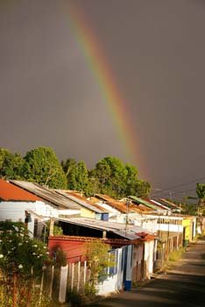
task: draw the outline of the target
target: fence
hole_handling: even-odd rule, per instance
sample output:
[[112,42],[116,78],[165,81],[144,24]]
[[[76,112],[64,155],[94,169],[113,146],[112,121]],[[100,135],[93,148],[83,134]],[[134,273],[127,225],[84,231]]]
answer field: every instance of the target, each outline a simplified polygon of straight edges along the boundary
[[[41,282],[38,286],[41,290],[40,293],[46,292],[49,296],[51,298],[62,303],[66,302],[67,294],[73,292],[81,294],[85,293],[90,281],[90,277],[91,273],[87,261],[79,262],[73,263],[69,263],[65,266],[59,267],[54,267],[54,266],[46,268],[42,273]],[[109,267],[106,271],[104,276],[100,278],[96,287],[97,293],[100,295],[106,295],[112,292],[118,291],[122,289],[124,284],[127,282],[131,284],[132,256],[132,246],[125,246],[111,251],[114,257],[114,262],[113,267]]]

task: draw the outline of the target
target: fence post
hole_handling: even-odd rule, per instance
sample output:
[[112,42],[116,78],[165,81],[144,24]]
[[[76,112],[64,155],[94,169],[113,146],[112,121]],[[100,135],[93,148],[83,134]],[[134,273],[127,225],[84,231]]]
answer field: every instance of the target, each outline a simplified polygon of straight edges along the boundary
[[52,264],[51,271],[51,277],[50,286],[49,293],[49,297],[52,298],[52,291],[53,287],[54,273],[54,267]]
[[81,267],[81,263],[79,260],[78,265],[77,279],[77,290],[79,293],[80,285],[80,273]]
[[87,261],[84,261],[84,274],[83,278],[84,277],[83,279],[84,283],[84,287],[86,283],[86,279],[87,267]]
[[74,263],[72,263],[71,272],[71,290],[73,290],[74,282]]
[[59,302],[61,303],[65,303],[66,299],[67,282],[68,270],[68,263],[66,266],[62,266],[60,270],[60,279],[59,296]]
[[40,287],[39,302],[39,306],[41,303],[42,294],[43,290],[44,276],[44,272],[46,268],[45,266],[42,267],[42,271],[41,282]]

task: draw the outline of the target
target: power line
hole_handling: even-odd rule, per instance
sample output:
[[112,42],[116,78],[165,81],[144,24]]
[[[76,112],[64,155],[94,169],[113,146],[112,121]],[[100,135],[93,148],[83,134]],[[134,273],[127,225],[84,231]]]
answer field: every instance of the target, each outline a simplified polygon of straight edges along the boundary
[[164,192],[170,192],[170,190],[176,189],[176,188],[185,186],[190,185],[197,182],[197,181],[204,180],[205,178],[205,177],[200,177],[202,178],[197,178],[193,180],[188,183],[181,184],[173,186],[168,188],[162,189],[151,194],[160,194]]

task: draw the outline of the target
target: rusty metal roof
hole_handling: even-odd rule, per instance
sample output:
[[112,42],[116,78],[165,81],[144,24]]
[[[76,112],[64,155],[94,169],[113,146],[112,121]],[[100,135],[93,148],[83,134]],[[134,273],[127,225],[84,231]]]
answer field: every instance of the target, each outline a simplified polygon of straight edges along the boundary
[[102,214],[103,213],[107,213],[107,211],[102,208],[101,207],[94,204],[90,202],[86,199],[82,197],[78,194],[74,192],[63,190],[57,190],[55,191],[61,195],[65,196],[66,198],[75,202],[79,205],[88,209],[96,213]]
[[161,198],[160,201],[161,201],[169,206],[173,207],[171,208],[174,209],[172,208],[179,209],[181,210],[181,208],[172,202],[166,199]]
[[103,200],[106,203],[110,206],[114,208],[122,213],[126,214],[126,213],[130,212],[141,213],[141,210],[137,208],[135,208],[137,207],[130,202],[128,206],[125,201],[122,201],[116,200],[107,195],[103,194],[96,194],[95,196],[99,199]]
[[142,234],[150,234],[148,231],[138,226],[132,225],[126,225],[122,223],[116,223],[92,219],[90,218],[84,218],[81,217],[77,218],[62,218],[58,219],[58,220],[66,223],[80,226],[98,230],[110,232],[114,233],[124,238],[131,240],[141,239],[142,237],[141,233]]
[[12,184],[22,188],[23,189],[30,192],[31,193],[38,196],[45,201],[46,201],[52,204],[57,207],[61,208],[74,209],[79,209],[80,211],[80,206],[75,202],[71,200],[70,200],[51,189],[42,186],[36,183],[25,181],[9,180]]
[[129,196],[129,197],[132,201],[138,203],[136,204],[141,204],[151,209],[156,211],[157,209],[156,205],[150,203],[145,200],[135,196]]

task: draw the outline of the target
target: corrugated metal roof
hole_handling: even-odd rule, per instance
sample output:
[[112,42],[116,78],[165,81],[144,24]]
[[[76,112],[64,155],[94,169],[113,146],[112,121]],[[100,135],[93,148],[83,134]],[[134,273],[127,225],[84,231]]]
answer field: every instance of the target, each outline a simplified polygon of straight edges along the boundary
[[141,210],[137,208],[136,207],[136,206],[131,203],[130,202],[128,206],[125,201],[119,201],[114,199],[107,195],[103,194],[96,194],[96,197],[106,202],[108,205],[125,214],[129,212],[141,213]]
[[133,225],[127,225],[120,223],[116,223],[98,220],[86,218],[68,218],[64,219],[61,218],[57,220],[59,220],[63,222],[80,226],[98,230],[110,232],[114,233],[124,238],[131,240],[141,239],[141,234],[148,234],[150,233],[146,230],[140,227]]
[[146,198],[146,202],[150,203],[151,205],[156,206],[154,207],[158,210],[156,211],[163,211],[163,212],[168,210],[168,208],[164,208],[166,207],[158,203],[151,201],[153,200],[147,199]]
[[84,197],[81,197],[75,193],[73,192],[62,190],[56,190],[58,193],[66,197],[66,198],[75,202],[79,205],[88,209],[96,213],[102,214],[103,213],[108,212],[102,208],[99,207],[101,206],[97,206],[83,198]]
[[150,201],[162,208],[166,210],[171,210],[169,207],[164,205],[158,201],[157,201],[153,199]]
[[43,187],[36,183],[23,181],[11,180],[10,181],[11,183],[17,186],[22,188],[27,191],[38,196],[44,200],[60,208],[61,207],[69,209],[79,209],[80,211],[80,206],[75,202],[68,199],[62,195],[59,194],[53,190],[46,187]]
[[181,208],[172,202],[166,199],[160,199],[160,201],[162,201],[166,204],[177,209],[180,209],[181,211]]
[[38,201],[42,200],[40,198],[28,192],[21,188],[17,187],[14,185],[2,179],[0,179],[0,199],[6,201],[29,201],[31,202]]
[[138,197],[134,196],[129,196],[129,198],[135,202],[139,203],[137,204],[142,204],[148,207],[149,208],[154,209],[152,210],[157,210],[156,206],[155,206],[144,200]]

